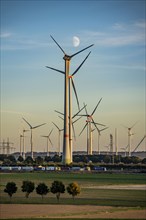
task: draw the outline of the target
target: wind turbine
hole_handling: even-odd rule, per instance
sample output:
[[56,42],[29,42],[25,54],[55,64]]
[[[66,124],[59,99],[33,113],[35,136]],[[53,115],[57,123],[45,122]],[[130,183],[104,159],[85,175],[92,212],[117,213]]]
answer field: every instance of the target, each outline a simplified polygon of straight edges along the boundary
[[[106,128],[100,129],[97,130],[98,136],[98,153],[100,156],[100,142],[101,132],[109,128],[107,126]],[[98,124],[100,123],[96,123],[94,124]],[[104,125],[103,124],[103,126],[104,126]]]
[[135,122],[131,127],[123,126],[128,129],[128,156],[131,156],[131,136],[134,135],[131,131],[134,126],[135,126],[137,122]]
[[21,118],[29,125],[31,132],[31,136],[30,140],[31,146],[31,155],[32,159],[34,158],[33,151],[34,153],[33,144],[33,137],[32,130],[42,126],[46,124],[46,123],[41,124],[33,127],[25,118]]
[[63,131],[63,129],[61,129],[53,122],[52,122],[58,130],[58,153],[60,157],[61,142],[61,131]]
[[53,147],[53,145],[52,142],[50,138],[51,132],[52,134],[53,129],[52,129],[49,134],[50,135],[45,136],[45,135],[40,136],[43,137],[47,138],[47,156],[49,156],[49,141]]
[[[72,149],[71,149],[72,147],[70,146],[69,139],[71,130],[69,129],[69,125],[71,129],[71,123],[72,122],[68,123],[68,120],[69,122],[68,115],[71,121],[71,111],[72,105],[71,107],[71,102],[69,103],[70,96],[72,96],[69,93],[70,89],[69,88],[69,74],[70,62],[73,57],[87,49],[93,46],[93,44],[71,55],[67,55],[60,45],[59,45],[55,39],[51,36],[52,39],[60,49],[63,52],[64,56],[63,58],[65,62],[65,71],[63,71],[47,66],[46,67],[53,70],[57,71],[65,75],[64,92],[64,129],[63,146],[63,151],[62,162],[65,164],[70,164],[71,160],[72,160],[70,155],[71,155],[70,153]],[[89,55],[88,53],[88,55],[80,65],[74,72],[72,75],[73,75],[78,71],[85,61]]]
[[102,99],[103,98],[101,98],[95,107],[91,114],[88,114],[86,107],[85,108],[86,114],[80,115],[77,116],[83,116],[87,117],[86,123],[79,135],[80,136],[82,132],[83,132],[87,125],[87,153],[88,155],[92,155],[92,134],[91,121],[95,126],[96,128],[99,132],[99,130],[96,124],[101,125],[103,124],[95,123],[95,122],[93,118],[93,116],[96,110]]

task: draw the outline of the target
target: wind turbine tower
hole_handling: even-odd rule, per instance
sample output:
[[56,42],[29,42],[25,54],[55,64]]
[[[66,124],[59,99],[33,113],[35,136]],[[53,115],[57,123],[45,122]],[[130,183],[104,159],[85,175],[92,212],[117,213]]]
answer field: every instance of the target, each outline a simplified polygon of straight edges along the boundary
[[[65,75],[64,82],[65,82],[64,85],[64,129],[63,146],[63,151],[62,160],[63,164],[70,164],[72,160],[71,156],[72,146],[70,146],[69,138],[71,141],[72,139],[70,136],[71,130],[69,130],[69,126],[73,126],[69,124],[69,116],[71,121],[71,110],[72,107],[70,103],[69,102],[69,97],[70,99],[69,92],[69,78],[70,62],[72,58],[76,55],[93,46],[93,44],[77,52],[72,55],[67,55],[60,45],[59,45],[55,39],[51,36],[52,39],[57,45],[63,53],[64,55],[63,60],[64,58],[65,64],[65,71],[63,71],[47,66],[46,67],[59,72]],[[84,62],[84,60],[82,63],[76,70],[72,75],[73,75],[77,72]],[[71,124],[71,122],[70,123]]]
[[23,158],[25,161],[25,156],[26,152],[25,147],[25,134],[24,136],[25,132],[30,131],[28,130],[23,129],[23,136],[22,134],[23,142],[23,152],[22,150],[23,154],[22,152]]
[[113,142],[113,136],[114,135],[110,134],[110,153],[112,157],[112,162],[114,165],[114,155]]
[[117,156],[118,154],[118,139],[117,128],[115,128],[115,150]]
[[23,136],[24,135],[20,134],[20,156],[22,156],[22,140]]

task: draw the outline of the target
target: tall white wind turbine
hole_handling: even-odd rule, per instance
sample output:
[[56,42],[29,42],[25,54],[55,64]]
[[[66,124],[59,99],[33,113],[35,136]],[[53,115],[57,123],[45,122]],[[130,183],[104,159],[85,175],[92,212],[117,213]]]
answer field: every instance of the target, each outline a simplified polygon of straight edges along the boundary
[[[71,143],[69,140],[70,139],[71,141],[70,135],[72,135],[71,132],[71,122],[69,124],[69,117],[71,121],[71,115],[72,111],[70,110],[72,109],[71,102],[69,103],[70,98],[69,91],[70,91],[69,86],[69,78],[70,62],[73,57],[87,49],[93,46],[93,44],[71,55],[67,55],[60,45],[59,45],[55,39],[51,36],[51,37],[56,44],[60,49],[63,52],[64,56],[63,58],[65,62],[65,71],[63,71],[47,66],[46,67],[53,70],[57,71],[65,75],[64,92],[64,129],[63,146],[63,151],[62,160],[63,164],[70,164],[72,160],[71,155],[72,148]],[[83,64],[87,58],[85,58],[85,59],[82,63],[72,75],[76,73],[80,68]],[[69,128],[70,125],[70,130]]]

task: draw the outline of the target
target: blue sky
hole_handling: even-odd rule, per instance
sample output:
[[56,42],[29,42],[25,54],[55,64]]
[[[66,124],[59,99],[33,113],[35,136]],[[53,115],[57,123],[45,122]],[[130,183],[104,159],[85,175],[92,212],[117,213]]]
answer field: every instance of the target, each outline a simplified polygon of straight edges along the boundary
[[[113,134],[116,127],[118,130],[118,138],[119,148],[127,146],[127,130],[121,124],[129,127],[138,122],[133,129],[132,149],[134,149],[146,132],[145,127],[145,30],[146,21],[145,2],[141,0],[97,1],[26,1],[1,0],[1,94],[1,141],[9,137],[14,144],[17,150],[19,150],[19,136],[23,128],[28,128],[22,117],[27,119],[33,126],[46,122],[45,126],[34,130],[34,146],[36,150],[44,151],[47,142],[39,135],[47,135],[53,127],[51,138],[55,148],[50,150],[55,150],[57,145],[57,131],[51,122],[54,121],[60,128],[64,125],[54,110],[63,111],[64,83],[63,75],[45,68],[46,65],[63,70],[64,66],[63,54],[50,37],[51,34],[69,55],[93,43],[95,46],[71,59],[71,73],[79,66],[90,50],[92,51],[90,55],[80,70],[74,77],[76,87],[81,105],[83,102],[87,103],[87,108],[90,114],[101,97],[103,98],[94,116],[95,121],[105,124],[110,128],[101,134],[101,150],[106,150],[105,146],[109,144],[109,135]],[[78,135],[85,123],[85,119],[83,118],[75,124],[77,139],[74,143],[74,150],[86,150],[86,131],[79,138]],[[80,46],[74,47],[72,42],[73,36],[78,36],[80,40]],[[93,133],[93,149],[95,150],[97,146],[97,132]],[[73,108],[74,114],[77,110],[77,105],[73,96]],[[29,150],[29,134],[27,134],[26,140],[27,150]],[[145,150],[145,143],[143,142],[139,149]]]

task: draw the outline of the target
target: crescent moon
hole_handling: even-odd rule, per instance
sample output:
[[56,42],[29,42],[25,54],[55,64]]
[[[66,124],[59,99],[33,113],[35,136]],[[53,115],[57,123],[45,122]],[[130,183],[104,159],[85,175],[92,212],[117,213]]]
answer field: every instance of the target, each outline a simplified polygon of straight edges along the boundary
[[73,45],[74,47],[78,47],[80,43],[80,39],[76,36],[74,36],[73,39]]

